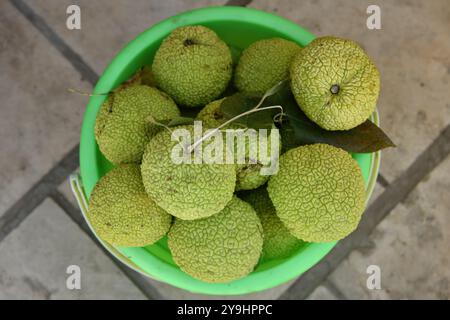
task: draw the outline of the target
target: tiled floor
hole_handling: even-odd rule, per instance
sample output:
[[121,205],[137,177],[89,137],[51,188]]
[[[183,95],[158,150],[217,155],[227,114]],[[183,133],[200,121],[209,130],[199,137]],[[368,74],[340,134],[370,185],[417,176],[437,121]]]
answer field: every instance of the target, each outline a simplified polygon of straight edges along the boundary
[[[171,1],[123,0],[70,1],[50,0],[5,0],[0,2],[0,87],[2,115],[0,119],[0,276],[0,299],[135,299],[156,298],[179,299],[220,299],[225,298],[196,295],[144,278],[125,268],[99,248],[89,235],[81,219],[66,182],[61,185],[61,175],[76,169],[75,154],[86,98],[65,92],[68,87],[88,91],[116,52],[139,33],[162,19],[185,10],[206,5],[223,5],[225,0]],[[367,234],[358,235],[358,240],[364,239],[364,246],[346,245],[336,248],[339,259],[325,260],[291,286],[291,283],[264,292],[236,298],[266,299],[289,298],[329,299],[450,298],[450,262],[446,255],[450,236],[450,202],[446,196],[450,187],[450,129],[450,95],[449,91],[450,71],[450,8],[445,0],[423,2],[419,0],[377,1],[382,11],[382,30],[371,31],[365,27],[366,9],[370,1],[336,0],[277,1],[253,0],[249,6],[275,13],[298,23],[318,35],[332,34],[358,40],[374,59],[382,74],[382,91],[378,107],[382,126],[399,147],[383,152],[381,172],[387,183],[377,184],[363,227]],[[65,10],[68,4],[79,4],[82,11],[82,30],[69,31],[65,25]],[[82,271],[82,290],[67,290],[66,285],[66,267],[72,264],[79,265]],[[378,265],[381,269],[381,290],[367,290],[367,265]],[[432,159],[439,159],[430,169],[422,158],[424,151],[437,141],[441,144],[433,150]],[[371,217],[384,201],[395,201],[395,205],[381,216],[381,223]],[[416,178],[404,174],[412,164],[417,164],[420,177],[417,186],[407,183]],[[390,186],[409,186],[412,191],[405,198]],[[62,160],[63,166],[54,168]]]
[[[450,187],[450,158],[448,158],[434,170],[431,175],[421,182],[405,201],[397,206],[386,219],[382,221],[370,237],[373,247],[368,250],[352,252],[344,263],[336,269],[330,277],[337,287],[349,298],[382,298],[405,299],[450,299],[450,259],[447,254],[450,241],[450,217],[449,213],[450,201],[448,194]],[[367,278],[366,269],[368,265],[378,265],[382,271],[382,290],[367,290],[365,284]]]
[[2,115],[0,119],[1,150],[0,161],[0,216],[69,151],[79,140],[79,134],[86,98],[68,94],[65,89],[74,85],[82,90],[90,88],[89,84],[80,80],[80,76],[67,60],[13,7],[9,1],[0,1],[0,83],[1,105]]
[[[154,24],[177,13],[198,7],[224,4],[226,0],[207,0],[185,1],[181,0],[161,1],[133,0],[132,5],[126,0],[97,0],[93,1],[85,0],[78,1],[66,0],[25,0],[25,2],[53,28],[57,34],[63,38],[96,72],[100,74],[120,49],[139,34]],[[79,4],[82,14],[82,30],[67,30],[65,23],[65,7],[75,3]]]
[[[78,227],[52,200],[46,200],[22,223],[20,227],[8,235],[0,244],[0,299],[15,299],[19,298],[32,299],[145,299],[145,297],[121,272],[112,262]],[[68,290],[66,286],[67,268],[71,265],[76,265],[80,267],[81,277],[81,290]]]

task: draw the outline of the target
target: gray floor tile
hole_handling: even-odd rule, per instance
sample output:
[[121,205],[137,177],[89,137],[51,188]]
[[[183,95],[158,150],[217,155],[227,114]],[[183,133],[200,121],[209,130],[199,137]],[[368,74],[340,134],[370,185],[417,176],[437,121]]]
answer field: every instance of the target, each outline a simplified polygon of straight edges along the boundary
[[70,65],[35,29],[8,1],[0,1],[0,90],[2,115],[0,119],[0,150],[0,215],[16,201],[78,142],[82,118],[87,98],[67,93],[65,89],[75,82],[80,89],[89,88],[88,84],[80,80],[79,75]]
[[[27,4],[41,16],[45,18],[48,24],[96,71],[100,74],[112,59],[125,45],[139,34],[161,20],[184,11],[203,6],[223,4],[227,1],[220,0],[181,1],[183,0],[164,1],[133,0],[131,5],[127,0],[98,0],[94,1],[84,0],[73,1],[69,0],[26,0]],[[66,26],[66,8],[73,3],[79,5],[81,10],[81,30],[68,30]]]
[[378,183],[377,184],[376,182],[375,187],[369,200],[367,203],[367,207],[371,204],[384,192],[385,188]]
[[326,287],[322,285],[318,287],[308,296],[307,300],[337,300],[337,297]]
[[382,158],[382,173],[389,182],[398,177],[436,137],[444,127],[450,123],[450,108],[448,88],[450,84],[450,47],[448,27],[450,8],[447,0],[440,0],[425,2],[418,0],[389,1],[385,0],[375,1],[381,7],[382,30],[370,30],[366,28],[366,8],[374,1],[334,0],[307,0],[303,1],[287,0],[283,1],[255,0],[249,6],[278,14],[290,19],[308,29],[318,36],[327,35],[335,35],[356,40],[364,47],[380,69],[382,81],[382,87],[378,107],[381,118],[381,126],[399,147],[385,151]]
[[[103,253],[53,201],[47,200],[36,209],[22,224],[0,243],[0,299],[145,299],[141,293]],[[81,290],[68,290],[66,286],[67,275],[66,270],[69,265],[78,265],[81,270]]]
[[[365,251],[353,251],[346,261],[331,275],[331,280],[348,298],[365,299],[391,298],[396,299],[450,299],[450,261],[448,257],[448,245],[450,241],[450,220],[449,216],[450,200],[447,193],[450,188],[450,156],[441,165],[434,170],[426,180],[421,182],[404,203],[398,205],[371,235],[370,240],[374,245]],[[381,270],[381,290],[368,290],[366,285],[367,277],[366,269],[370,265],[378,265]]]
[[[349,255],[348,259],[344,260],[330,276],[329,279],[334,285],[350,299],[360,300],[365,299],[390,299],[389,295],[384,290],[369,290],[366,283],[369,275],[366,271],[369,264],[360,262],[362,261],[357,259],[362,255],[359,251],[354,251]],[[389,252],[384,254],[389,255]],[[358,261],[355,264],[355,259]]]

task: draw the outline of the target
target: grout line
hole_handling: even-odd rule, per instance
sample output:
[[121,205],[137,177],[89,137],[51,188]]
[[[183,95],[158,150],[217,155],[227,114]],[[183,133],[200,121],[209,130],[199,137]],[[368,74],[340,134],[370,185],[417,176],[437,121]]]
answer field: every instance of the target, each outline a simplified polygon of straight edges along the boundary
[[93,85],[96,84],[98,77],[97,73],[84,61],[82,57],[71,48],[45,21],[42,17],[37,14],[22,0],[10,0],[11,4],[55,47],[72,65],[76,71],[80,74],[82,80],[86,80]]
[[314,267],[303,274],[279,299],[304,299],[318,286],[327,279],[328,275],[349,255],[351,251],[364,247],[368,240],[369,236],[376,227],[399,203],[403,202],[419,183],[450,154],[450,125],[448,125],[439,135],[415,160],[409,168],[404,171],[402,175],[389,184],[384,191],[369,207],[366,211],[361,222],[356,231],[346,238],[340,241],[332,251],[319,263]]
[[225,4],[225,6],[246,6],[252,2],[252,0],[228,0]]
[[27,218],[32,211],[45,200],[46,197],[58,186],[66,179],[69,174],[76,170],[78,166],[78,145],[68,152],[69,153],[35,184],[0,217],[0,242],[12,231],[19,226],[22,221]]
[[149,281],[113,257],[103,246],[92,233],[90,229],[78,208],[77,208],[59,191],[55,189],[49,196],[80,228],[105,254],[122,272],[149,300],[160,300],[164,299],[157,289],[152,286]]
[[48,196],[72,219],[74,223],[78,225],[81,229],[91,237],[95,237],[91,232],[89,227],[83,216],[80,211],[79,208],[72,204],[62,192],[55,188]]
[[379,174],[377,178],[377,182],[384,188],[388,187],[389,183],[385,177],[381,174]]
[[348,299],[339,289],[333,282],[328,279],[324,281],[323,285],[339,300],[348,300]]

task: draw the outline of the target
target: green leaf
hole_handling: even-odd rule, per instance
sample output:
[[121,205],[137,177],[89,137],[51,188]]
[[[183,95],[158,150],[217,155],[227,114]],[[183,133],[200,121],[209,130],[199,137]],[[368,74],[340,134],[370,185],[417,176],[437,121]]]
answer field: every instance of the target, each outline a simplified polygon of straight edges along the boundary
[[[358,153],[371,153],[389,147],[395,147],[395,145],[387,135],[378,127],[369,120],[358,126],[350,130],[344,131],[329,131],[322,128],[308,118],[301,110],[291,92],[288,80],[284,80],[266,92],[263,98],[265,100],[261,104],[258,109],[270,106],[275,106],[280,105],[283,109],[283,113],[277,126],[279,127],[282,140],[283,149],[287,150],[301,145],[317,143],[326,143],[343,149],[349,152]],[[254,108],[259,104],[261,99],[248,97],[241,93],[237,93],[223,100],[221,107],[221,111],[226,119],[231,119],[241,114]],[[273,124],[273,119],[281,111],[277,109],[272,109],[256,112],[242,117],[232,122],[244,125],[245,127],[257,129],[262,128],[270,129]]]
[[326,143],[343,149],[349,152],[358,153],[371,153],[389,147],[395,147],[395,145],[387,135],[377,126],[369,120],[354,128],[346,131],[329,131],[322,128],[310,120],[301,110],[298,106],[291,93],[291,97],[285,96],[283,100],[283,106],[285,110],[285,121],[279,126],[282,137],[282,143],[286,144],[287,149],[307,144],[320,143]]

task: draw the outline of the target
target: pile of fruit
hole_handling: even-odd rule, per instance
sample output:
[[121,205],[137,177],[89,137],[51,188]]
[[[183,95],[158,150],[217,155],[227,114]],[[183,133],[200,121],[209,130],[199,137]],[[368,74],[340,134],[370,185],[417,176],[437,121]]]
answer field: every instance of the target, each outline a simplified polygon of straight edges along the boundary
[[[176,263],[185,272],[195,278],[208,282],[227,282],[247,276],[261,260],[287,259],[307,242],[329,242],[344,238],[356,228],[364,210],[366,197],[362,173],[357,163],[347,151],[325,143],[286,145],[281,137],[282,151],[278,161],[279,171],[272,176],[260,174],[261,164],[250,160],[247,152],[245,164],[201,163],[174,163],[171,152],[179,142],[173,139],[172,132],[177,128],[193,134],[193,119],[201,121],[204,128],[218,128],[227,122],[226,129],[242,128],[242,123],[230,122],[230,117],[223,109],[228,97],[238,94],[253,99],[264,99],[285,81],[297,109],[321,129],[336,132],[354,128],[365,122],[374,110],[379,93],[380,79],[378,71],[370,59],[355,42],[334,37],[318,38],[303,48],[293,42],[279,38],[265,39],[253,43],[238,56],[233,56],[229,47],[211,30],[203,26],[186,26],[174,30],[161,44],[151,66],[144,67],[135,76],[108,95],[96,118],[95,135],[100,151],[115,167],[99,180],[90,197],[88,219],[99,237],[115,246],[149,246],[167,235],[169,248]],[[284,125],[281,111],[270,125],[275,129]],[[211,142],[204,138],[203,145]],[[189,119],[186,114],[195,115]]]

